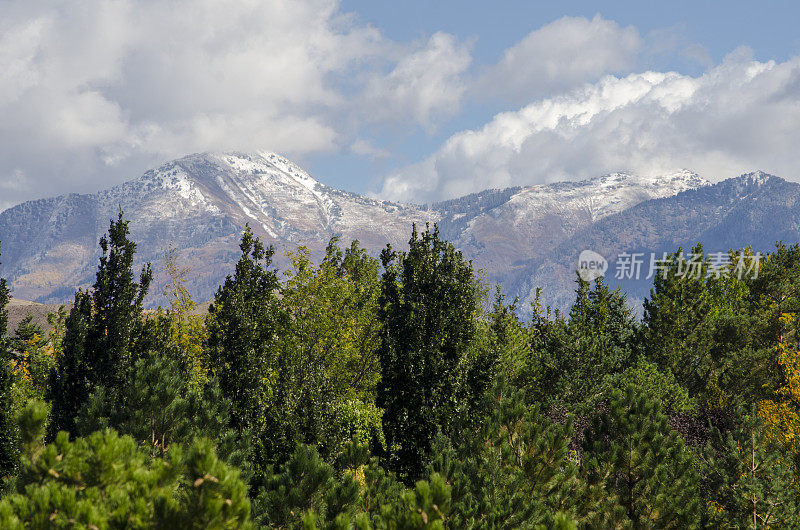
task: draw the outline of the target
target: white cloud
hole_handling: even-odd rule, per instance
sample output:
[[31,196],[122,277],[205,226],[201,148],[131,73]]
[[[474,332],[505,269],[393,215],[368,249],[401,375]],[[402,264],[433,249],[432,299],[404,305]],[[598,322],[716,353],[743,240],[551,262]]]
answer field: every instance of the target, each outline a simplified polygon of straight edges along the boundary
[[563,17],[532,32],[518,43],[507,49],[499,63],[486,69],[476,84],[476,95],[500,97],[515,103],[529,102],[532,98],[574,88],[588,81],[594,81],[604,74],[629,72],[634,66],[642,46],[642,41],[636,28],[631,26],[623,28],[613,21],[606,20],[597,15],[592,19],[577,17]]
[[471,62],[469,47],[458,42],[454,36],[439,31],[423,44],[401,59],[393,70],[385,76],[372,78],[358,104],[369,121],[403,121],[421,124],[426,130],[433,131],[438,120],[452,116],[459,110],[461,99],[467,87],[464,75]]
[[374,159],[379,158],[384,158],[389,157],[391,153],[387,150],[374,146],[370,141],[359,138],[351,144],[349,150],[355,154],[369,157]]
[[12,3],[0,22],[0,184],[21,167],[35,187],[3,193],[3,203],[49,194],[96,189],[136,175],[146,167],[165,159],[199,151],[269,149],[293,155],[334,151],[352,143],[357,133],[344,117],[365,99],[357,95],[384,88],[393,99],[390,106],[384,98],[381,119],[418,122],[429,128],[439,114],[450,115],[462,90],[456,77],[469,61],[469,52],[452,37],[438,33],[422,46],[408,48],[389,41],[375,28],[341,12],[337,0],[243,0],[220,2],[213,0],[90,0],[74,4],[48,0]]
[[696,78],[675,73],[648,72],[620,77],[607,76],[597,83],[557,97],[539,100],[515,112],[500,113],[481,129],[464,131],[451,136],[433,155],[384,179],[381,197],[423,201],[452,197],[491,187],[534,184],[587,177],[622,170],[648,175],[687,167],[714,181],[758,168],[789,178],[797,177],[796,146],[800,133],[800,57],[782,63],[753,61],[749,51],[741,48],[703,75]]

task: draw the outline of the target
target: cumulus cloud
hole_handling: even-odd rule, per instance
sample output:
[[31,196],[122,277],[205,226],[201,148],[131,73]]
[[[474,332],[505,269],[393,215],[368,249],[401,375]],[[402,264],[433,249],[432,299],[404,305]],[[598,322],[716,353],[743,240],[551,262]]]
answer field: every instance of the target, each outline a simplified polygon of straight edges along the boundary
[[597,79],[604,74],[622,73],[630,71],[635,65],[642,46],[642,40],[637,29],[631,26],[622,28],[616,23],[597,15],[590,20],[583,17],[564,17],[531,32],[522,40],[505,51],[499,63],[486,69],[476,84],[475,92],[482,96],[488,95],[505,99],[515,103],[529,102],[532,98],[566,90]]
[[153,0],[91,0],[69,5],[55,1],[11,2],[0,21],[0,181],[10,181],[18,169],[29,176],[27,187],[0,188],[0,202],[7,204],[42,194],[43,183],[47,194],[95,189],[139,174],[141,170],[164,159],[199,151],[270,149],[293,156],[337,150],[352,143],[359,132],[343,124],[358,95],[366,93],[388,120],[393,112],[402,113],[403,122],[431,127],[438,115],[451,115],[462,90],[457,77],[469,61],[469,52],[449,35],[437,34],[422,45],[407,49],[386,39],[378,30],[341,11],[337,0],[241,0],[229,2],[202,0],[160,2]]
[[465,73],[471,62],[469,47],[459,42],[454,36],[439,31],[420,47],[403,57],[388,75],[374,78],[369,82],[360,101],[360,106],[366,113],[366,117],[371,120],[399,120],[421,124],[431,132],[439,119],[450,117],[458,111],[462,97],[466,89]]
[[782,63],[754,61],[748,49],[739,49],[702,75],[694,77],[673,73],[647,72],[620,77],[608,76],[592,85],[552,98],[542,99],[513,112],[500,113],[480,129],[463,131],[450,137],[433,155],[386,178],[380,194],[387,198],[423,201],[447,198],[491,187],[533,184],[590,177],[623,169],[648,176],[686,167],[696,171],[705,177],[715,181],[759,168],[790,179],[797,175],[796,143],[800,135],[800,58],[796,57]]

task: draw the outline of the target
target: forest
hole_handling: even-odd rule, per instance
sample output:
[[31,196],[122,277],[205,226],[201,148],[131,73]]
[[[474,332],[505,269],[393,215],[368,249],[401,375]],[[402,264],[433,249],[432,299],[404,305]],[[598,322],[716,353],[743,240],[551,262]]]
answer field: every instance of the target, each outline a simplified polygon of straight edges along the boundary
[[[290,266],[276,270],[274,251],[247,229],[240,240],[241,256],[202,315],[184,284],[188,274],[173,250],[167,261],[166,307],[151,311],[144,306],[154,280],[150,266],[134,271],[135,247],[122,211],[102,239],[94,287],[76,292],[72,305],[50,315],[47,331],[29,318],[7,330],[8,285],[0,280],[0,529],[209,528],[354,529],[800,528],[800,247],[779,244],[761,260],[759,274],[741,277],[701,259],[702,274],[686,275],[681,249],[676,249],[667,268],[655,278],[640,319],[623,296],[600,278],[590,283],[576,277],[574,302],[567,313],[534,304],[531,321],[521,321],[515,303],[493,288],[434,226],[411,232],[407,251],[386,247],[376,259],[355,243],[331,240],[321,262],[302,246],[288,255]],[[733,249],[731,263],[751,250]]]

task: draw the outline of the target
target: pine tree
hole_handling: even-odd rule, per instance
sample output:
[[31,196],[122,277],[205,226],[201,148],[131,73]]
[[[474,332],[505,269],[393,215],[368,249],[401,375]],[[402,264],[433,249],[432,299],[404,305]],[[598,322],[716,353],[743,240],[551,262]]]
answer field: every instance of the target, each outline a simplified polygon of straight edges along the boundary
[[87,353],[86,340],[92,312],[92,300],[89,293],[78,291],[75,296],[74,304],[65,322],[65,333],[62,345],[64,350],[50,376],[48,399],[53,405],[47,438],[52,440],[59,431],[75,432],[75,420],[91,391],[89,357]]
[[196,440],[185,449],[179,447],[167,454],[165,459],[151,457],[130,437],[120,436],[113,430],[96,432],[88,437],[70,441],[66,432],[59,433],[53,443],[43,446],[42,442],[47,414],[44,404],[34,402],[28,405],[21,418],[23,445],[26,449],[18,485],[19,492],[0,500],[0,527],[10,529],[35,528],[248,528],[250,509],[246,485],[241,481],[238,471],[223,463],[217,457],[209,440]]
[[416,530],[437,530],[451,527],[448,525],[451,496],[451,488],[443,477],[434,473],[429,480],[423,480],[417,481],[413,489],[406,490],[393,504],[385,506],[383,512],[376,522],[375,528],[391,530],[399,529]]
[[189,437],[191,419],[188,414],[189,404],[186,398],[188,383],[181,373],[176,363],[157,354],[151,354],[139,360],[130,371],[122,388],[96,387],[78,414],[75,432],[76,436],[86,436],[94,432],[110,427],[123,434],[131,436],[155,455],[163,456],[169,446],[176,441],[186,441]]
[[716,272],[710,268],[710,262],[701,245],[696,245],[687,257],[681,249],[667,256],[668,263],[665,269],[656,274],[649,298],[644,301],[644,347],[650,360],[656,363],[660,370],[673,372],[679,383],[687,389],[692,397],[698,396],[719,407],[728,405],[731,395],[764,382],[749,384],[756,378],[751,375],[760,371],[763,363],[754,359],[752,354],[741,350],[747,347],[748,333],[753,327],[747,312],[741,308],[747,295],[747,285],[734,274],[733,264]]
[[99,240],[102,252],[94,286],[90,292],[78,292],[66,323],[66,332],[63,344],[64,354],[60,357],[52,378],[50,399],[53,403],[53,419],[50,432],[51,438],[60,430],[74,432],[76,414],[95,387],[121,388],[130,368],[136,361],[133,346],[143,325],[143,303],[153,276],[149,264],[142,269],[139,283],[134,282],[133,263],[136,245],[128,239],[129,229],[121,210],[116,221],[111,220],[109,232]]
[[206,438],[215,441],[218,456],[224,461],[239,468],[243,477],[249,479],[251,474],[247,437],[230,428],[230,402],[222,396],[217,383],[213,378],[201,387],[192,384],[188,375],[182,371],[179,362],[156,352],[152,352],[132,366],[123,389],[96,388],[81,409],[76,420],[76,436],[87,436],[94,432],[110,428],[123,435],[131,436],[145,450],[153,456],[164,457],[173,446],[190,444],[195,438]]
[[2,492],[9,480],[15,475],[18,466],[17,431],[13,411],[12,387],[14,380],[10,360],[10,350],[7,329],[8,316],[6,307],[10,299],[9,289],[4,278],[0,278],[0,492]]
[[764,432],[763,423],[754,411],[744,417],[736,428],[724,434],[715,428],[711,442],[703,450],[702,467],[707,490],[710,494],[708,499],[710,526],[729,528],[797,528],[800,524],[800,511],[791,458],[784,447]]
[[477,334],[477,324],[482,294],[475,279],[472,267],[452,245],[440,239],[438,229],[427,230],[420,235],[414,226],[408,252],[396,252],[389,246],[381,252],[381,260],[385,270],[382,280],[379,315],[383,325],[380,349],[381,380],[377,396],[377,405],[384,409],[383,425],[390,456],[390,467],[411,482],[419,478],[433,438],[438,429],[447,430],[458,414],[465,412],[465,383],[471,349]]
[[33,321],[33,317],[30,313],[18,323],[12,339],[12,347],[19,351],[24,351],[26,343],[41,340],[44,336],[42,327]]
[[617,289],[612,291],[600,276],[592,289],[589,283],[578,277],[575,302],[571,308],[563,339],[567,342],[555,351],[561,353],[561,358],[551,357],[545,352],[545,365],[549,366],[548,377],[561,400],[570,403],[580,403],[595,393],[597,385],[604,377],[621,373],[635,362],[639,350],[640,338],[640,327],[627,303],[626,297]]
[[281,468],[279,472],[263,479],[263,484],[259,489],[256,507],[262,526],[276,528],[302,528],[306,519],[313,518],[315,525],[326,527],[343,517],[349,519],[354,515],[359,498],[359,483],[349,471],[337,476],[333,466],[323,461],[314,447],[299,443],[289,460]]
[[524,393],[510,385],[501,376],[485,397],[487,417],[483,425],[476,431],[459,433],[454,443],[439,434],[435,439],[429,471],[441,474],[451,486],[450,524],[456,528],[533,528],[540,524],[549,527],[555,525],[555,514],[562,513],[578,519],[588,513],[602,512],[608,518],[597,522],[606,522],[614,517],[615,503],[597,488],[590,488],[579,480],[570,445],[572,430],[570,419],[563,425],[552,422],[540,414],[538,407],[525,405]]
[[586,432],[582,460],[582,473],[589,484],[601,486],[611,495],[615,495],[633,528],[684,528],[695,527],[699,524],[701,513],[699,480],[690,455],[679,435],[669,427],[667,418],[655,403],[642,394],[637,394],[631,386],[624,393],[616,392],[610,397],[607,410],[596,417],[592,425]]

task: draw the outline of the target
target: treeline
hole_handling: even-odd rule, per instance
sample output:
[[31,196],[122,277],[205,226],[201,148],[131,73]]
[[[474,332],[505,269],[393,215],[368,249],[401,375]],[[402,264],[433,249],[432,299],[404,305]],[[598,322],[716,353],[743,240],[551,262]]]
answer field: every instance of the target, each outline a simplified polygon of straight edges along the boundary
[[2,481],[0,528],[564,528],[792,528],[800,526],[800,327],[794,313],[800,308],[800,247],[779,246],[762,261],[758,274],[740,278],[703,260],[701,274],[689,275],[678,251],[669,269],[656,277],[641,321],[634,317],[623,295],[598,280],[591,284],[577,279],[575,302],[567,315],[536,305],[531,322],[521,322],[514,303],[488,291],[468,261],[434,230],[413,231],[405,253],[388,247],[375,260],[355,242],[343,248],[333,239],[319,265],[303,247],[291,254],[288,271],[273,268],[273,251],[247,230],[241,240],[241,258],[216,294],[206,317],[197,316],[174,252],[167,261],[169,308],[150,313],[142,306],[153,276],[149,267],[133,272],[135,247],[121,213],[100,242],[102,253],[93,289],[76,293],[72,309],[52,315],[48,334],[28,318],[6,333],[7,285],[0,281],[0,474]]

